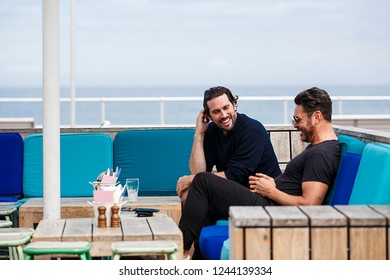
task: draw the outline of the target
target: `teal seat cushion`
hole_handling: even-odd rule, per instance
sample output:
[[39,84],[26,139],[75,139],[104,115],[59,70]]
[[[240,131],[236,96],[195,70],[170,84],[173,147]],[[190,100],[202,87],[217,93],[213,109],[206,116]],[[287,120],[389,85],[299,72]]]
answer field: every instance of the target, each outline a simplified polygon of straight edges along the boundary
[[220,256],[220,260],[229,260],[230,245],[229,242],[230,242],[228,238],[227,240],[224,241],[222,247]]
[[176,195],[176,184],[179,177],[190,174],[189,167],[189,160],[193,141],[194,129],[180,128],[182,129],[164,129],[142,130],[128,130],[117,133],[114,139],[114,165],[121,168],[119,179],[124,185],[127,178],[139,178],[139,195],[143,196],[166,195]]
[[349,202],[350,205],[363,204],[390,204],[390,145],[375,143],[368,143],[364,149],[356,177],[354,185]]
[[[93,197],[93,188],[89,182],[95,181],[98,175],[109,168],[113,168],[112,143],[111,137],[107,134],[60,134],[60,147],[61,197]],[[24,145],[24,163],[23,186],[23,192],[25,197],[43,197],[43,157],[42,134],[36,134],[25,137]]]
[[362,153],[366,144],[360,140],[356,139],[356,138],[344,135],[339,135],[338,139],[341,145],[341,151],[339,165],[336,177],[332,185],[327,193],[327,195],[324,201],[324,204],[331,205],[341,204],[343,205],[348,204],[349,199],[352,189]]

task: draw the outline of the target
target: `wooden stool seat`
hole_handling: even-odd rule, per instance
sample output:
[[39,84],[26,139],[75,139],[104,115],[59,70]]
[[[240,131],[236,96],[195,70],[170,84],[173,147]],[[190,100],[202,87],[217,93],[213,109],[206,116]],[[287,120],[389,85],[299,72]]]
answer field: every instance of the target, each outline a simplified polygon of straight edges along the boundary
[[124,241],[116,242],[112,243],[112,250],[113,254],[112,259],[115,260],[119,260],[122,255],[143,255],[147,254],[154,255],[167,255],[168,260],[173,260],[177,259],[175,254],[178,250],[178,247],[176,243],[172,241],[157,240],[153,241]]
[[23,249],[23,245],[24,245],[30,242],[31,237],[30,235],[22,234],[0,234],[0,247],[8,247],[9,249],[9,259],[12,260],[23,260],[24,258]]
[[44,241],[39,242],[33,242],[24,247],[23,251],[26,255],[26,260],[34,259],[34,255],[78,255],[81,260],[90,260],[91,258],[90,252],[91,246],[91,242],[85,242],[81,241],[77,242],[66,242]]
[[12,221],[4,220],[0,220],[0,228],[7,228],[12,227],[13,224]]

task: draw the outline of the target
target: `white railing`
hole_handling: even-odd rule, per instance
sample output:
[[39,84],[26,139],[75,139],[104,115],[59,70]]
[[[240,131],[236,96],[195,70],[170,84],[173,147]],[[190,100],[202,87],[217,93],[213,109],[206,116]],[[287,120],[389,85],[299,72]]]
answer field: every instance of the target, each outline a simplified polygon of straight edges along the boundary
[[[195,101],[202,102],[203,97],[166,97],[160,96],[162,97],[77,97],[73,99],[66,97],[59,98],[61,103],[70,103],[74,101],[76,103],[100,103],[100,115],[102,123],[106,118],[106,104],[112,102],[156,102],[160,103],[160,111],[159,113],[160,125],[165,126],[165,103],[172,102],[190,102]],[[288,104],[294,100],[294,96],[240,96],[239,101],[256,101],[260,102],[269,101],[279,101],[283,103],[283,116],[284,124],[288,124],[291,122],[288,108]],[[343,107],[345,101],[390,101],[390,96],[332,96],[333,103],[337,103],[337,111],[333,114],[343,115]],[[0,103],[43,103],[43,98],[15,98],[9,97],[7,98],[0,98]],[[74,116],[70,116],[74,118]]]

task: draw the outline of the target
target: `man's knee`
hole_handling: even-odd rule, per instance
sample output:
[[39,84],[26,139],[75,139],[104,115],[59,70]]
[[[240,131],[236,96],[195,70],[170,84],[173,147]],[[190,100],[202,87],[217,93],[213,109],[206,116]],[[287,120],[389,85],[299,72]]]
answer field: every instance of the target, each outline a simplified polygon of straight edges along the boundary
[[205,186],[209,180],[210,176],[216,176],[209,172],[201,172],[196,174],[192,182],[192,186],[200,187],[201,186]]

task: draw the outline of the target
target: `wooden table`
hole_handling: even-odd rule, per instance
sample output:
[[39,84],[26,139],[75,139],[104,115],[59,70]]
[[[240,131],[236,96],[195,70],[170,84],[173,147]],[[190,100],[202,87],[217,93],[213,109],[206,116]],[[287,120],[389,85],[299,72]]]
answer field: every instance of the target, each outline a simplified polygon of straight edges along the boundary
[[336,206],[319,205],[315,206],[232,206],[229,210],[229,243],[230,247],[229,258],[235,260],[258,260],[262,259],[285,260],[380,260],[389,259],[390,242],[388,242],[389,237],[390,205],[342,205]]
[[42,220],[38,225],[32,239],[32,242],[41,241],[87,241],[92,242],[91,254],[93,257],[112,256],[111,245],[112,242],[123,241],[158,240],[168,240],[176,242],[179,248],[177,255],[178,259],[182,259],[183,253],[183,242],[182,233],[172,218],[162,215],[158,215],[151,217],[137,217],[129,215],[121,217],[121,226],[116,228],[109,227],[105,228],[97,228],[97,219],[91,218],[74,218],[54,220]]
[[[178,225],[181,215],[181,204],[179,196],[141,196],[136,203],[123,205],[123,207],[130,206],[133,208],[136,207],[157,208],[161,211],[159,213],[165,214],[173,219]],[[61,198],[61,218],[94,218],[94,209],[87,201],[93,201],[93,197],[75,197],[73,198]],[[43,217],[43,198],[31,198],[19,208],[19,227],[35,228],[42,219]]]

